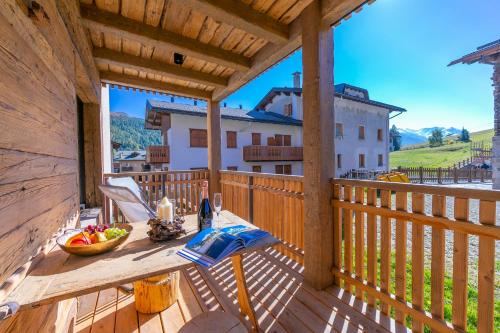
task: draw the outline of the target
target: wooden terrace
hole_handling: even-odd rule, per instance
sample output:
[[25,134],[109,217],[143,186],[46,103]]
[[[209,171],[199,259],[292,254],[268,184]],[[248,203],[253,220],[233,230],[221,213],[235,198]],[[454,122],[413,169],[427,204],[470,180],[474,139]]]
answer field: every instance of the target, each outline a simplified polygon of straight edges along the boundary
[[[498,293],[499,191],[333,179],[335,155],[334,131],[335,117],[333,98],[334,28],[369,5],[373,0],[3,0],[0,5],[0,258],[0,332],[172,332],[220,310],[237,324],[227,328],[262,332],[377,331],[398,331],[402,330],[447,332],[477,329],[478,333],[499,331]],[[224,210],[272,234],[275,246],[231,258],[233,270],[227,260],[206,271],[185,260],[168,266],[176,252],[157,249],[151,257],[134,258],[133,249],[125,247],[87,261],[67,256],[54,246],[54,238],[81,223],[79,204],[102,208],[104,221],[127,221],[114,202],[105,197],[98,187],[110,178],[133,177],[151,204],[166,194],[180,203],[180,212],[187,215],[197,212],[201,182],[208,180],[210,193],[222,192]],[[302,47],[303,95],[303,177],[221,171],[221,101],[298,49]],[[109,92],[107,86],[187,97],[207,101],[208,170],[111,174],[109,126]],[[180,296],[172,306],[154,315],[138,314],[132,304],[140,297],[127,294],[127,283],[172,271],[180,271]],[[140,240],[148,251],[152,247],[141,226]],[[214,319],[203,331],[232,321],[220,322]],[[106,267],[107,262],[118,263],[115,267]],[[165,243],[166,248],[182,243]]]

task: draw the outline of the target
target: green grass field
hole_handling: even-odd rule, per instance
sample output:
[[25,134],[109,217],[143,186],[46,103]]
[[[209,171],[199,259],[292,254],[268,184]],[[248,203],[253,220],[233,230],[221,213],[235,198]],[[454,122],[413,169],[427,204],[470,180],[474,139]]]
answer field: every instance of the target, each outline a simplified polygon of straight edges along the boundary
[[[412,149],[408,149],[390,153],[390,167],[395,168],[399,166],[406,167],[417,167],[421,166],[426,167],[447,167],[452,165],[470,157],[470,144],[466,143],[456,142],[456,137],[445,138],[443,146],[432,148],[427,145],[421,145],[424,147]],[[491,142],[493,135],[493,130],[492,129],[469,134],[473,142]]]

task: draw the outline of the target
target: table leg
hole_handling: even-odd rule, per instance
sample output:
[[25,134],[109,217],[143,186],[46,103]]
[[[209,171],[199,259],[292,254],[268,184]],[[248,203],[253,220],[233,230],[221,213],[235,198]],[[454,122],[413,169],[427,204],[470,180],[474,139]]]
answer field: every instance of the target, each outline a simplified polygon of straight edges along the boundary
[[247,287],[243,268],[242,259],[242,255],[236,255],[231,257],[232,261],[233,268],[236,280],[237,286],[237,294],[238,300],[240,307],[241,312],[249,317],[254,332],[258,332],[258,323],[251,303],[250,298]]

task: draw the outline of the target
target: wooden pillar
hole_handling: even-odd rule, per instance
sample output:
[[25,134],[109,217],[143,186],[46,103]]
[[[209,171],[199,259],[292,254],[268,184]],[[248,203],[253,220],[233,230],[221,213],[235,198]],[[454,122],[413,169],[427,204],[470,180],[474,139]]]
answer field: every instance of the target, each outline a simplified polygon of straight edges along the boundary
[[321,10],[319,1],[314,1],[305,9],[301,15],[303,50],[302,60],[304,76],[303,81],[303,125],[304,165],[304,251],[305,281],[319,290],[333,284],[332,268],[333,264],[333,217],[331,203],[333,196],[333,189],[329,179],[334,176],[334,105],[333,66],[333,30],[328,26],[321,26]]
[[219,171],[221,168],[221,124],[220,105],[219,101],[207,100],[207,127],[208,149],[208,158],[209,180],[209,188],[210,198],[213,198],[213,194],[221,191]]
[[100,105],[96,104],[85,103],[83,112],[84,148],[85,174],[85,202],[88,207],[102,206],[102,195],[98,187],[102,182],[103,178],[102,165],[101,129]]

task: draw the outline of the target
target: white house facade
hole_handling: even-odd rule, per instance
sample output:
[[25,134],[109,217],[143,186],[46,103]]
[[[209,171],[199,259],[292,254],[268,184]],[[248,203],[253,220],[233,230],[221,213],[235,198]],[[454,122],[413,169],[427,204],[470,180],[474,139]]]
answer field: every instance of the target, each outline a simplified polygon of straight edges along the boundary
[[[253,110],[221,107],[221,137],[222,168],[231,170],[302,175],[303,171],[302,164],[302,89],[298,85],[298,73],[294,73],[294,88],[274,88],[269,91]],[[387,171],[389,167],[389,119],[392,112],[402,113],[406,109],[370,100],[367,90],[345,84],[335,85],[335,107],[336,176],[342,176],[352,170]],[[148,147],[148,161],[153,169],[184,170],[203,168],[207,168],[206,127],[206,109],[202,106],[152,100],[148,100],[146,107],[146,128],[162,130],[163,147]],[[154,149],[164,151],[159,156],[165,157],[155,159]]]

